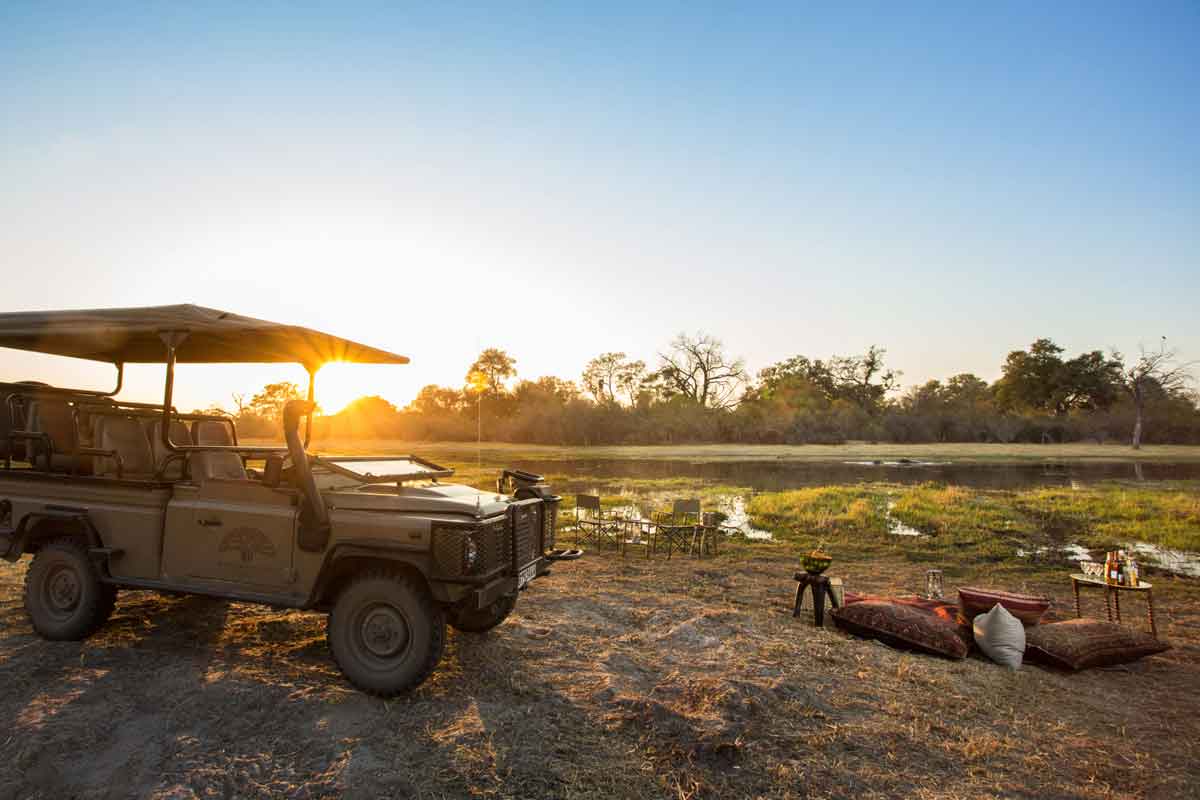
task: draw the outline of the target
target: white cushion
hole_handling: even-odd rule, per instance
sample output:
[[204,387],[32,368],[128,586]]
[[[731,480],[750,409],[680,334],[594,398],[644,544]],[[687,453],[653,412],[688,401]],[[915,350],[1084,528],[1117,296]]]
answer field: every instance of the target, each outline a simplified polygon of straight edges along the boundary
[[991,611],[976,616],[973,621],[974,638],[977,644],[984,653],[995,662],[1015,670],[1020,668],[1026,645],[1024,625],[1002,605],[996,604]]

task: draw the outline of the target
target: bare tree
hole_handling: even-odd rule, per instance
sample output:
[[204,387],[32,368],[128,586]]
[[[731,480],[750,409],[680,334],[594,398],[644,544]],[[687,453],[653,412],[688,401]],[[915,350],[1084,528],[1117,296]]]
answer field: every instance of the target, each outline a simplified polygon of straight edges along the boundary
[[671,393],[688,397],[700,405],[716,408],[728,408],[735,405],[740,390],[748,379],[742,358],[730,360],[725,354],[722,342],[703,332],[692,336],[681,333],[672,341],[668,352],[660,354],[660,367],[656,375],[665,385]]
[[[1142,346],[1140,357],[1131,365],[1125,367],[1121,375],[1123,387],[1132,399],[1135,409],[1135,421],[1131,443],[1132,449],[1140,449],[1143,430],[1145,405],[1148,399],[1157,395],[1171,395],[1184,391],[1187,385],[1193,378],[1190,369],[1196,362],[1178,363],[1177,351],[1166,347],[1166,337],[1162,338],[1158,351],[1148,351]],[[1120,353],[1113,352],[1114,360],[1121,361]]]

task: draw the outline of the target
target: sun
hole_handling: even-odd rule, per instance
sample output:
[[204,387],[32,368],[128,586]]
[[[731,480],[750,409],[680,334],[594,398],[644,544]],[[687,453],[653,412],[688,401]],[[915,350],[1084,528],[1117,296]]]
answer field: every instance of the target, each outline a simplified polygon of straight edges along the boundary
[[403,373],[404,368],[393,365],[371,365],[342,362],[332,362],[323,366],[317,373],[315,383],[315,398],[325,416],[336,414],[355,400],[364,396],[379,395],[400,407],[412,393]]

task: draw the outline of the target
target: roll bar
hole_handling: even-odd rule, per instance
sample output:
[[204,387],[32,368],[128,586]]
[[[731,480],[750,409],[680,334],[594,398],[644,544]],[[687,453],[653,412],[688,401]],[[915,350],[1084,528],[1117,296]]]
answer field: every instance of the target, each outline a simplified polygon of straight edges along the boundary
[[[178,347],[188,336],[188,331],[168,331],[159,334],[166,348],[166,374],[162,409],[163,423],[160,427],[162,444],[168,451],[177,453],[223,451],[262,454],[289,453],[288,447],[259,447],[249,448],[238,445],[180,445],[171,441],[170,433],[173,403],[173,388]],[[307,402],[313,405],[315,389],[315,376],[320,365],[303,364],[309,378],[307,393]],[[312,425],[312,414],[308,413],[307,418],[305,436],[303,445],[306,449],[311,441]]]

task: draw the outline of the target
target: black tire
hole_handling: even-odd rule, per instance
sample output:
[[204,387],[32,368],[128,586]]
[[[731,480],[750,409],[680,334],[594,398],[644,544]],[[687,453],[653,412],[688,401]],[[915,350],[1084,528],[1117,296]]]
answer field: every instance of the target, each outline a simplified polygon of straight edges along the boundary
[[436,667],[444,652],[446,636],[445,612],[429,595],[425,588],[412,578],[383,571],[371,571],[356,578],[339,593],[328,619],[327,637],[332,656],[342,672],[353,685],[370,694],[389,697],[411,690],[423,682]]
[[490,605],[482,609],[473,611],[466,611],[460,610],[451,617],[450,624],[457,630],[470,633],[481,633],[491,630],[503,622],[515,608],[517,596],[514,594],[501,597]]
[[82,542],[72,538],[60,538],[45,544],[35,555],[26,575],[24,594],[25,608],[35,631],[45,639],[60,641],[76,641],[86,638],[104,624],[114,611],[116,588],[101,581],[99,572]]

